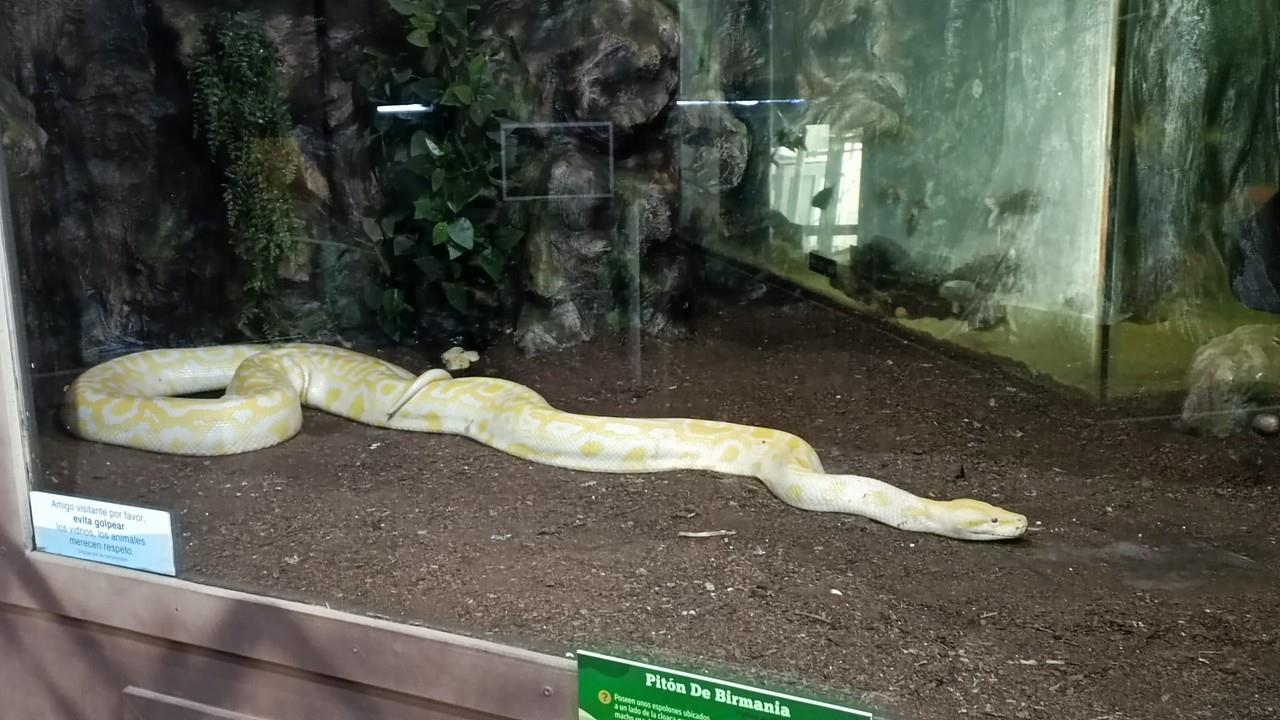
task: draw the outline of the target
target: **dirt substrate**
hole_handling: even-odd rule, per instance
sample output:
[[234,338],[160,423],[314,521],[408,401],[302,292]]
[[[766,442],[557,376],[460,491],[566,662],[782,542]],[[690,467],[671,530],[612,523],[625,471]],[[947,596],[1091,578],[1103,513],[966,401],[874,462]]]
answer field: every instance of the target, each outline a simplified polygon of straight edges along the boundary
[[[756,481],[694,472],[621,476],[574,472],[529,464],[461,438],[384,431],[309,412],[301,435],[284,445],[249,455],[214,460],[165,457],[78,442],[49,431],[43,435],[46,489],[171,508],[180,524],[185,577],[367,612],[558,653],[589,648],[778,677],[829,688],[900,718],[1274,718],[1280,716],[1280,503],[1276,490],[1280,442],[1246,436],[1219,443],[1178,434],[1167,419],[1135,420],[1135,415],[1176,411],[1176,407],[1094,409],[974,360],[954,357],[812,304],[731,308],[702,320],[690,339],[669,343],[645,340],[638,359],[625,338],[610,338],[535,361],[499,346],[472,370],[528,383],[560,408],[595,414],[705,417],[789,429],[814,443],[829,470],[868,473],[930,497],[980,497],[1030,515],[1034,532],[1015,543],[968,543],[898,531],[860,518],[792,511]],[[417,372],[433,362],[400,351],[386,356]],[[680,538],[679,531],[731,530],[733,535],[708,539]]]

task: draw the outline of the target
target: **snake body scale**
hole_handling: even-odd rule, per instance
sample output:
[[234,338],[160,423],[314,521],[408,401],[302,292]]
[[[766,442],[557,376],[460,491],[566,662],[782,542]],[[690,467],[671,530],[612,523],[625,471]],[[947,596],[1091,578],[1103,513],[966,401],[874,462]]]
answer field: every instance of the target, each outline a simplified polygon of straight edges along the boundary
[[[645,473],[689,469],[758,478],[781,501],[801,510],[859,515],[904,530],[967,540],[999,540],[1021,537],[1028,526],[1025,516],[973,499],[932,500],[870,477],[826,473],[814,447],[796,435],[770,428],[691,418],[637,418],[585,415],[558,410],[532,389],[512,381],[490,377],[454,377],[442,368],[418,374],[369,355],[328,345],[293,343],[273,345],[226,345],[196,348],[143,350],[105,361],[84,371],[66,388],[60,416],[68,431],[81,439],[159,453],[195,456],[221,456],[260,450],[288,440],[300,431],[305,406],[372,426],[407,431],[461,435],[525,460],[566,469],[608,473]],[[221,390],[221,397],[189,397]]]

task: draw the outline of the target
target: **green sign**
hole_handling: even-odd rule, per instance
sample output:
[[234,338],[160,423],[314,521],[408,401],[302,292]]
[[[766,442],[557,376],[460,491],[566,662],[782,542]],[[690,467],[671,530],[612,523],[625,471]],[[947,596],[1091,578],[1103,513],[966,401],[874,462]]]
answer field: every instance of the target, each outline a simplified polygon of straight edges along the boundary
[[690,673],[579,650],[577,657],[579,692],[579,720],[771,720],[775,718],[791,718],[805,720],[873,720],[872,713]]

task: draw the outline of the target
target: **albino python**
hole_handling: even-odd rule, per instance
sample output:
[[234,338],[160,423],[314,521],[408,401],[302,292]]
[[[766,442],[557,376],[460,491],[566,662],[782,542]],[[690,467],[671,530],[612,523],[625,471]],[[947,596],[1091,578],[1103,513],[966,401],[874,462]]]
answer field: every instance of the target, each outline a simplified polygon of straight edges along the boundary
[[[69,432],[83,439],[161,453],[204,456],[230,455],[265,448],[292,438],[301,428],[303,405],[377,427],[465,436],[520,458],[557,467],[596,472],[631,473],[692,469],[759,478],[779,499],[799,509],[860,515],[900,529],[969,540],[996,540],[1020,537],[1028,527],[1026,517],[975,499],[940,501],[922,498],[876,479],[854,475],[826,474],[814,449],[800,437],[773,429],[698,419],[644,419],[582,415],[557,410],[530,388],[505,380],[486,377],[454,377],[438,368],[417,376],[401,367],[364,354],[324,345],[283,344],[147,350],[113,359],[88,369],[67,387],[61,417]],[[220,398],[180,397],[226,389]]]

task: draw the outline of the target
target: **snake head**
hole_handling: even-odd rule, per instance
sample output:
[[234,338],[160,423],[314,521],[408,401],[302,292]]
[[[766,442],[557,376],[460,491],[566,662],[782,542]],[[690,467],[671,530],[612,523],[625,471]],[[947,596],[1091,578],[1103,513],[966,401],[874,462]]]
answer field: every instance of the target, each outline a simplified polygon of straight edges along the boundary
[[1028,521],[1026,517],[982,501],[970,499],[957,499],[944,502],[947,521],[944,534],[960,539],[971,540],[1002,540],[1019,538],[1026,532]]

